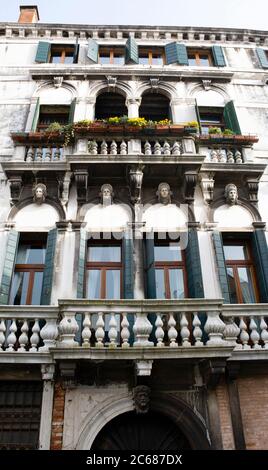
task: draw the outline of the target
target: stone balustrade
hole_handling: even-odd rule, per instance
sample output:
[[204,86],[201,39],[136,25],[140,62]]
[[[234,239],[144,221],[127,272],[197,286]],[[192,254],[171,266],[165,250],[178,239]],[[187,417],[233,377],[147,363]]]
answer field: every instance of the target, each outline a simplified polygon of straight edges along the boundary
[[37,146],[32,146],[26,147],[25,152],[25,161],[29,163],[37,162],[41,163],[52,162],[58,162],[64,160],[63,151],[63,145],[50,145],[42,144]]
[[245,304],[224,305],[217,300],[193,299],[160,301],[156,300],[115,300],[111,301],[93,300],[63,300],[59,302],[59,307],[37,306],[0,306],[0,353],[49,353],[50,348],[61,350],[74,348],[112,349],[152,348],[156,350],[164,350],[178,348],[185,350],[230,347],[234,352],[264,350],[268,350],[268,304]]

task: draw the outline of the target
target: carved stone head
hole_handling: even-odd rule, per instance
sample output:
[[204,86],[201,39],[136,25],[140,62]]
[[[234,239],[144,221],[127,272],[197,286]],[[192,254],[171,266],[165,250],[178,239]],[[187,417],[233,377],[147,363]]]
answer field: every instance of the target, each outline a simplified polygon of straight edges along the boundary
[[142,413],[147,413],[149,409],[150,399],[150,395],[151,391],[149,387],[144,385],[140,385],[140,386],[135,387],[133,391],[133,398],[136,412],[141,414]]
[[168,183],[167,183],[164,182],[159,184],[156,194],[158,198],[159,202],[166,205],[171,203],[171,197],[172,193],[170,187]]
[[45,199],[47,195],[47,191],[46,186],[42,183],[37,183],[33,188],[32,193],[33,191],[33,200],[35,203],[40,205],[45,202]]
[[113,191],[113,187],[109,184],[105,184],[101,186],[100,197],[101,199],[101,203],[104,205],[111,205],[113,201],[114,192]]
[[224,193],[227,204],[232,205],[233,205],[237,204],[238,198],[238,193],[237,186],[234,184],[227,184],[225,188],[225,193]]

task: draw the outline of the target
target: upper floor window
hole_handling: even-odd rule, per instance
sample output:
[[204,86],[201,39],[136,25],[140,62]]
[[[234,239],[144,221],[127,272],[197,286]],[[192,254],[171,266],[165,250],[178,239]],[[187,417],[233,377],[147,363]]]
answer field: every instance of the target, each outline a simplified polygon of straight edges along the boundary
[[124,49],[122,48],[105,48],[101,47],[100,49],[99,47],[99,63],[103,65],[111,64],[116,65],[123,65],[125,62],[125,58]]
[[69,123],[70,106],[52,105],[40,105],[39,116],[37,126],[37,131],[45,131],[51,123],[56,122],[62,125],[65,125]]
[[51,63],[62,64],[70,64],[74,62],[74,54],[75,48],[74,46],[58,45],[52,45],[51,47],[50,54],[50,58],[49,62]]
[[15,262],[15,266],[11,286],[9,303],[13,305],[39,305],[40,303],[43,278],[43,273],[45,264],[46,246],[46,240],[30,240],[21,236],[21,240],[18,249]]
[[225,127],[224,115],[224,108],[210,107],[199,107],[199,111],[201,130],[203,134],[205,134],[209,133],[209,129],[217,127],[218,128],[222,131],[223,131]]
[[175,299],[180,299],[186,297],[186,293],[187,289],[186,284],[186,278],[185,259],[184,252],[180,250],[179,243],[163,243],[159,242],[155,242],[154,251],[156,286],[156,298]]
[[93,242],[89,244],[87,253],[86,274],[86,297],[90,299],[120,299],[122,296],[122,273],[123,269],[122,264],[122,252],[120,243],[109,241],[109,243],[101,242],[95,243]]
[[188,53],[188,61],[190,66],[200,66],[205,67],[214,65],[213,62],[212,57],[210,52],[205,50],[189,50]]
[[254,303],[259,301],[259,296],[257,286],[256,274],[253,261],[250,244],[246,241],[223,239],[223,246],[229,289],[231,303]]
[[159,48],[154,48],[150,49],[146,48],[139,48],[139,64],[144,65],[160,65],[158,66],[164,65],[165,61],[164,57],[164,53],[163,49]]

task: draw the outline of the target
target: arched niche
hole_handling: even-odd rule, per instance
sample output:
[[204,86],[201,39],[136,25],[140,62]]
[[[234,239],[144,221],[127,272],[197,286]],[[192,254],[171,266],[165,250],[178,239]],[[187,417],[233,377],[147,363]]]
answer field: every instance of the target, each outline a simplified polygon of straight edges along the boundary
[[59,105],[70,105],[74,97],[72,90],[67,88],[64,86],[57,88],[53,86],[46,86],[41,88],[38,92],[38,96],[40,101],[40,105],[46,105],[44,104],[54,105],[52,104]]
[[112,117],[128,115],[128,111],[125,102],[125,97],[121,94],[117,92],[110,92],[104,91],[97,96],[95,107],[95,119],[106,119]]
[[59,214],[55,207],[48,204],[44,203],[40,205],[33,203],[25,206],[18,210],[12,219],[13,223],[14,221],[16,230],[21,231],[45,231],[49,230],[54,227],[56,222],[60,220]]
[[211,107],[224,107],[225,105],[225,101],[224,96],[220,93],[214,90],[210,90],[212,89],[206,91],[204,90],[197,91],[194,95],[196,99],[197,103],[198,106]]
[[125,204],[113,204],[106,206],[99,204],[92,204],[84,206],[83,210],[84,218],[84,222],[86,222],[86,227],[87,231],[92,232],[118,232],[122,231],[126,229],[128,225],[132,220],[132,212],[129,206]]
[[151,205],[145,205],[142,217],[142,221],[144,224],[144,231],[164,232],[165,231],[174,232],[187,229],[188,216],[186,212],[180,208],[175,204],[168,204],[166,205],[159,203]]
[[217,228],[234,229],[252,229],[252,224],[255,220],[252,213],[250,212],[248,208],[240,204],[230,205],[224,204],[219,206],[219,207],[215,209],[213,217],[213,221],[218,224]]
[[147,91],[143,93],[141,100],[141,104],[139,110],[139,116],[144,118],[148,120],[157,121],[167,119],[171,119],[170,100],[164,93],[158,92]]

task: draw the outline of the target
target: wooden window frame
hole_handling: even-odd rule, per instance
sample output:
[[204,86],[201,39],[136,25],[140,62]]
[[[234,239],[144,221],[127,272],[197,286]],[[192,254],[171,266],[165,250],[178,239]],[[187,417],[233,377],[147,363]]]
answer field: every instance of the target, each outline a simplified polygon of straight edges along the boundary
[[66,51],[67,52],[72,52],[72,56],[74,60],[75,49],[74,46],[64,45],[52,45],[51,47],[49,59],[49,63],[53,63],[53,56],[55,52],[60,52],[60,64],[65,64]]
[[[160,48],[154,48],[150,49],[146,48],[140,48],[139,51],[139,59],[141,53],[144,54],[148,54],[148,64],[140,64],[140,63],[137,65],[164,66],[165,64],[165,51]],[[153,64],[153,54],[157,54],[158,52],[162,59],[162,63],[161,65],[157,64]]]
[[254,264],[251,247],[249,242],[245,240],[237,239],[239,240],[229,240],[227,241],[223,240],[223,247],[227,246],[240,245],[244,245],[246,249],[246,252],[248,259],[242,260],[225,260],[225,264],[226,268],[232,268],[233,272],[235,286],[236,292],[237,300],[239,304],[244,304],[243,299],[241,286],[238,272],[238,268],[245,267],[249,269],[252,283],[252,287],[255,297],[256,304],[260,301],[260,298],[257,281],[257,276]]
[[[109,64],[118,65],[125,65],[125,58],[124,49],[122,48],[116,48],[102,47],[99,49],[98,56],[98,63],[101,65],[109,65],[107,64],[102,64],[100,60],[101,56],[102,53],[106,53],[109,57]],[[124,58],[124,64],[114,64],[114,61],[115,53],[121,52],[122,50],[122,55]]]
[[208,111],[200,109],[200,108],[204,108],[201,106],[199,107],[199,111],[201,130],[203,126],[204,127],[209,127],[207,128],[217,127],[221,129],[222,132],[226,127],[226,125],[224,119],[224,108],[222,108],[222,110],[221,121],[218,123],[212,123],[209,121],[203,121],[202,118],[202,114],[205,114],[213,116],[213,115],[220,114],[220,110],[215,108],[215,112],[213,112],[213,107],[210,108],[212,109],[208,109]]
[[[40,124],[40,118],[42,114],[42,108],[43,105],[40,106],[40,111],[36,130],[39,132],[43,132],[44,131],[48,128],[50,124]],[[50,115],[56,117],[50,122],[58,122],[59,120],[58,116],[66,114],[64,113],[60,113],[56,111],[55,110],[55,114],[51,113],[43,113],[44,114]],[[68,123],[70,111],[70,106],[66,105],[66,109],[68,106],[68,111],[67,109],[65,110],[69,112],[67,113],[66,111],[67,121],[66,119],[66,124],[61,124],[63,125],[67,125]],[[61,106],[59,105],[51,105],[52,106],[50,107],[57,106]],[[50,106],[50,105],[44,105],[46,106]]]
[[[194,55],[195,57],[196,64],[195,65],[191,65],[189,66],[194,66],[203,67],[210,66],[208,67],[214,66],[214,64],[211,52],[208,50],[197,49],[197,50],[190,49],[186,52],[188,52],[188,60],[189,60],[191,55]],[[202,65],[200,57],[202,55],[206,55],[208,59],[209,65]]]
[[[100,299],[107,300],[106,295],[106,272],[110,270],[114,270],[115,269],[120,271],[120,298],[123,299],[123,255],[122,244],[116,240],[102,241],[91,241],[87,245],[87,254],[90,247],[99,246],[116,246],[120,247],[121,261],[119,262],[99,262],[86,261],[85,270],[87,271],[94,270],[98,270],[101,272],[100,279]],[[86,282],[87,276],[85,276],[85,283],[84,290],[86,294],[87,288]]]
[[[160,269],[164,269],[164,275],[165,291],[167,295],[166,299],[171,299],[170,287],[169,278],[169,270],[174,269],[178,269],[182,270],[183,274],[184,294],[184,298],[188,298],[187,272],[186,269],[186,261],[185,250],[181,250],[181,254],[182,260],[180,261],[155,261],[155,270]],[[163,241],[156,240],[153,247],[160,246],[168,246],[172,242],[168,243]]]

